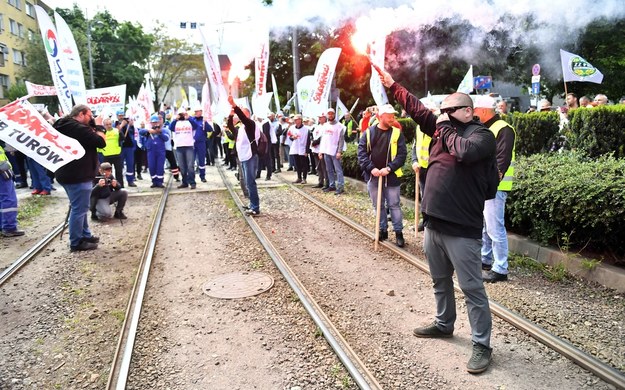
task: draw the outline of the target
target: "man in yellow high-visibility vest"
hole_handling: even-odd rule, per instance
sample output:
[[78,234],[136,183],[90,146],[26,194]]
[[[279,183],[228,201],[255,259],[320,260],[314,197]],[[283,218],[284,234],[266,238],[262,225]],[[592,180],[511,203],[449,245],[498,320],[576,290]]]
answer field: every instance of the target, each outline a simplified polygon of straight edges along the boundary
[[478,97],[475,102],[475,114],[479,117],[481,122],[492,131],[496,138],[497,150],[497,164],[500,182],[497,191],[496,197],[485,201],[481,256],[482,256],[483,281],[492,283],[508,280],[508,245],[507,232],[505,226],[505,205],[508,193],[512,188],[514,176],[515,150],[515,144],[516,134],[514,128],[500,118],[495,111],[495,101],[491,96],[484,95]]

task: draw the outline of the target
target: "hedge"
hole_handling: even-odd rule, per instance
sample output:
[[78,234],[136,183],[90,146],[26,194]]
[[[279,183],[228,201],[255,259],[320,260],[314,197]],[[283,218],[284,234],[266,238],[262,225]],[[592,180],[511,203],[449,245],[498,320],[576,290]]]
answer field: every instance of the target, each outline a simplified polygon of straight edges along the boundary
[[618,254],[625,254],[625,226],[622,219],[625,214],[625,160],[606,155],[593,159],[589,159],[575,152],[539,154],[528,157],[519,157],[516,162],[516,176],[513,188],[507,200],[507,217],[511,227],[541,242],[553,244],[564,237],[568,244],[602,250],[609,247]]

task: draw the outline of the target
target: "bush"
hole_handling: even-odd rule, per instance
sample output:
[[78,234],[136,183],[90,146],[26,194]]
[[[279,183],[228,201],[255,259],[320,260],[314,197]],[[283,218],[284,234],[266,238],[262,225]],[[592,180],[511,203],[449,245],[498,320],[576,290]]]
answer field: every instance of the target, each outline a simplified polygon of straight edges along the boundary
[[602,156],[593,160],[583,157],[580,153],[566,152],[561,154],[542,154],[517,158],[515,183],[507,201],[507,217],[513,229],[544,243],[555,243],[558,238],[566,234],[573,246],[584,246],[588,244],[589,248],[601,250],[608,248],[619,254],[625,253],[625,227],[622,222],[625,211],[625,160],[619,160],[611,156]]
[[549,150],[552,140],[555,139],[559,131],[559,124],[560,120],[558,112],[547,112],[523,113],[516,112],[511,115],[508,115],[506,119],[516,130],[516,156],[520,155],[527,156]]
[[617,106],[603,106],[590,109],[580,109],[572,110],[569,114],[569,125],[566,133],[571,148],[581,150],[591,157],[595,157],[612,152],[617,157],[625,157],[624,147],[625,143],[625,106],[619,105]]

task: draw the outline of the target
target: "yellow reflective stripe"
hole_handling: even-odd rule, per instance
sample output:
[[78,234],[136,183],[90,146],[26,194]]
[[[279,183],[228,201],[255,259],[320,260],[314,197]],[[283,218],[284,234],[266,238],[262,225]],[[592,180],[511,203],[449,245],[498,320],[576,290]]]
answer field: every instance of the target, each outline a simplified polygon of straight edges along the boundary
[[[397,145],[398,141],[401,131],[397,128],[393,127],[389,146],[391,154],[391,160],[393,160],[397,154]],[[370,132],[368,127],[366,130],[367,149],[367,153],[371,151],[370,140]],[[401,167],[395,171],[396,177],[403,177],[403,172]]]
[[511,191],[514,180],[515,155],[516,133],[515,129],[510,125],[506,122],[500,119],[491,125],[490,129],[493,133],[496,139],[497,135],[504,127],[509,126],[513,131],[515,135],[515,139],[514,144],[512,150],[512,156],[510,165],[498,186],[498,190],[503,191]]

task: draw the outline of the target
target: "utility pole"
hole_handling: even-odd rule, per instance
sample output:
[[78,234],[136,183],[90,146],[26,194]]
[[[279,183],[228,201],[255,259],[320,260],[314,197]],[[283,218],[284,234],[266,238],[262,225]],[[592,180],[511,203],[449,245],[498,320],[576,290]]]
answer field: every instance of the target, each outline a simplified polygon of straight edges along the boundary
[[[297,83],[300,78],[300,67],[299,56],[298,37],[297,28],[293,26],[292,35],[292,45],[293,67],[294,89],[294,94],[297,94]],[[300,113],[299,102],[297,96],[294,100],[295,104],[294,105],[297,113]]]

